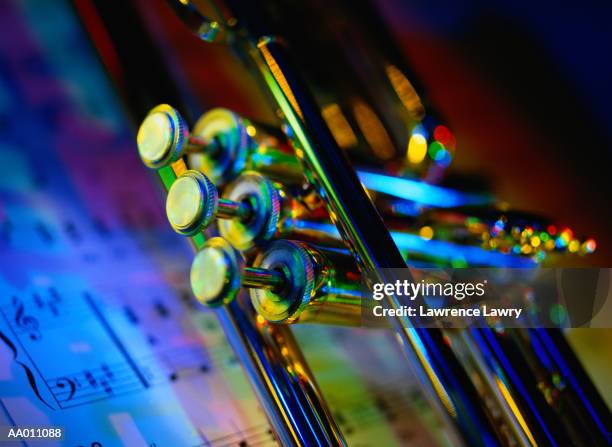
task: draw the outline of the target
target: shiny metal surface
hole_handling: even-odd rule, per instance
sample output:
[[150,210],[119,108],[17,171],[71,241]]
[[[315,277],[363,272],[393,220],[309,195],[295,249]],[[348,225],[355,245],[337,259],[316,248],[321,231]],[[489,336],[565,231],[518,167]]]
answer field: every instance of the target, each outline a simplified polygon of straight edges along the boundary
[[[275,41],[263,38],[258,44],[261,71],[269,87],[291,126],[299,143],[308,178],[317,185],[329,208],[330,214],[344,238],[350,243],[360,265],[374,278],[379,277],[379,268],[400,268],[406,265],[377,212],[362,187],[356,175],[341,152],[323,120],[317,107],[296,73],[291,71],[284,49]],[[437,330],[416,329],[409,320],[399,321],[395,320],[393,324],[431,401],[446,418],[471,445],[494,445],[499,442],[471,382],[452,352],[444,342],[442,334]],[[399,301],[390,297],[389,306],[399,306]],[[378,278],[383,282],[392,282],[392,278]]]
[[137,142],[139,154],[144,164],[149,168],[156,169],[166,166],[178,160],[183,154],[191,152],[201,152],[214,153],[218,150],[215,140],[208,140],[197,134],[190,134],[183,118],[177,110],[166,104],[161,104],[152,109],[141,123],[137,135]]
[[[318,389],[316,382],[288,327],[272,327],[256,315],[250,303],[232,299],[229,304],[218,309],[217,314],[229,341],[247,371],[249,379],[281,444],[289,446],[320,445],[346,445],[343,437]],[[165,188],[169,189],[179,176],[187,170],[183,160],[179,160],[170,167],[161,168],[158,172]],[[192,237],[191,241],[196,251],[205,246],[204,237],[199,233]],[[224,260],[218,263],[218,256],[216,262],[219,274],[227,273]],[[223,289],[226,281],[222,281],[211,288],[212,291]],[[241,258],[234,258],[239,267]],[[225,254],[232,251],[225,246]],[[200,285],[198,277],[195,284]],[[223,300],[223,293],[219,299]]]
[[[455,194],[452,190],[370,171],[355,172],[343,155],[309,90],[292,64],[291,55],[277,39],[268,37],[265,24],[255,6],[229,0],[230,8],[245,28],[247,40],[237,44],[249,51],[288,125],[287,132],[303,165],[303,172],[289,155],[257,140],[265,133],[229,111],[212,110],[205,122],[206,113],[194,129],[212,145],[193,144],[196,153],[189,155],[189,166],[209,174],[223,184],[245,169],[257,169],[289,182],[302,180],[302,173],[323,199],[331,220],[337,227],[337,233],[331,230],[326,219],[310,222],[297,219],[280,221],[280,212],[272,215],[277,223],[263,226],[265,236],[258,243],[291,232],[322,239],[326,235],[340,236],[350,247],[360,269],[371,277],[383,282],[392,282],[393,278],[382,275],[380,269],[406,266],[403,257],[412,255],[401,243],[414,244],[413,234],[390,234],[361,185],[365,183],[369,189],[421,205],[443,208],[490,203],[490,196],[474,194]],[[467,365],[448,344],[448,334],[436,329],[422,329],[413,321],[403,317],[392,322],[432,404],[454,431],[453,442],[471,445],[519,444],[524,445],[561,445],[572,437],[572,430],[583,429],[588,423],[563,419],[560,424],[554,401],[547,397],[556,391],[547,381],[538,381],[516,366],[526,354],[532,355],[540,348],[534,335],[526,345],[515,332],[498,333],[487,328],[459,334],[472,365]],[[350,314],[350,298],[355,298],[342,283],[333,281],[333,268],[320,253],[301,243],[278,241],[266,248],[257,258],[255,267],[245,267],[238,254],[218,246],[215,252],[207,252],[194,262],[195,270],[214,274],[215,280],[206,286],[196,277],[194,290],[205,302],[224,303],[232,310],[241,304],[236,299],[240,284],[251,289],[251,296],[258,311],[272,322],[325,321],[320,315],[309,317],[309,313],[317,304],[331,300],[317,309],[330,309],[334,296],[338,296],[339,314]],[[258,197],[248,182],[246,190],[216,202],[222,235],[235,241],[238,249],[250,249],[256,237],[247,230],[254,218],[271,215],[266,206],[249,200],[244,196]],[[174,227],[180,228],[195,221],[203,222],[202,194],[195,194],[200,205],[178,206],[172,217]],[[143,152],[150,164],[163,165],[166,161],[163,148],[170,146],[143,138]],[[596,444],[610,434],[605,423],[598,416],[590,426],[596,433],[592,441]],[[146,126],[162,142],[175,138],[167,129],[157,130],[155,123]],[[189,28],[198,30],[215,28],[211,21],[195,18]],[[572,385],[579,397],[571,401],[587,408],[591,403],[578,392],[585,388],[577,383]],[[478,265],[477,258],[495,264],[493,257],[472,251],[469,265]],[[321,429],[337,440],[341,437],[330,419]],[[490,416],[501,410],[504,428],[497,427]],[[532,358],[529,373],[547,368]],[[431,254],[443,247],[430,241],[426,253]],[[549,355],[558,353],[548,339],[544,348]],[[492,397],[496,410],[483,400],[483,391]],[[399,299],[391,296],[387,306],[399,307]],[[268,348],[275,343],[269,340],[259,344]],[[477,387],[479,383],[472,374],[479,377],[486,385]],[[196,31],[205,40],[210,40],[210,35]],[[209,225],[198,224],[196,234]],[[277,406],[268,411],[272,421]],[[428,175],[439,176],[435,166]],[[502,264],[507,265],[513,257],[505,257]],[[248,342],[242,342],[236,350],[244,349]],[[602,410],[592,412],[596,416],[607,413]],[[311,408],[318,408],[316,400],[310,402]],[[296,421],[288,430],[295,430],[299,425]],[[288,157],[286,167],[282,163],[283,157]],[[190,194],[180,190],[178,197]],[[226,227],[238,226],[230,232]],[[452,245],[442,249],[452,251]],[[264,406],[271,402],[263,398]]]
[[235,299],[240,289],[245,268],[245,263],[241,254],[222,238],[210,238],[198,252],[193,260],[190,275],[190,283],[194,294],[201,303],[209,307],[218,307],[229,303]]
[[301,242],[280,239],[274,242],[255,259],[254,266],[270,271],[279,271],[284,273],[286,284],[283,288],[272,290],[256,287],[249,290],[253,305],[257,312],[268,321],[279,323],[303,323],[312,322],[327,324],[357,326],[362,324],[362,297],[359,279],[359,274],[353,261],[349,254],[337,254],[330,260],[330,253]]
[[[272,179],[281,181],[285,184],[298,184],[305,181],[302,166],[294,153],[287,150],[287,135],[281,135],[278,129],[273,136],[264,129],[259,128],[246,119],[229,110],[217,108],[203,114],[197,122],[194,129],[199,134],[216,143],[208,147],[202,146],[200,151],[195,151],[189,155],[189,165],[210,177],[217,184],[222,185],[234,179],[244,170],[257,171]],[[399,199],[425,206],[448,207],[488,204],[494,199],[489,194],[466,193],[408,178],[358,167],[356,170],[360,180],[369,191],[390,195]],[[293,136],[292,130],[287,127],[288,136]]]
[[[225,333],[244,369],[274,432],[274,438],[282,445],[293,446],[314,445],[342,445],[346,444],[321,395],[312,374],[288,328],[280,327],[270,327],[257,319],[250,305],[231,304],[219,309],[216,313]],[[143,119],[154,104],[167,101],[179,105],[180,89],[174,83],[166,65],[154,46],[146,29],[140,21],[123,26],[138,14],[131,3],[121,5],[121,14],[112,13],[112,5],[108,2],[96,2],[95,7],[101,14],[103,27],[107,26],[113,42],[123,42],[118,55],[120,65],[130,68],[124,72],[128,87],[133,88],[144,94],[131,97],[127,102],[129,111],[136,120]],[[201,38],[209,41],[213,38],[221,41],[230,35],[224,27],[203,17],[188,2],[174,3],[181,18],[194,27],[189,27]],[[180,157],[170,166],[164,165],[157,172],[165,190],[169,189],[176,177],[187,169]],[[195,250],[203,245],[204,237],[200,232],[190,238]],[[137,52],[140,57],[136,60],[133,56]],[[213,34],[207,30],[219,30]]]
[[203,146],[201,150],[188,155],[188,163],[193,168],[199,170],[208,176],[217,184],[224,184],[236,177],[245,168],[249,150],[253,143],[251,138],[247,131],[248,122],[229,110],[220,108],[215,108],[202,115],[194,126],[194,133],[209,141],[217,141],[214,151]]
[[362,324],[362,298],[358,272],[348,252],[334,254],[330,260],[330,254],[301,242],[280,239],[275,241],[256,258],[252,266],[247,267],[241,253],[222,238],[216,237],[206,241],[193,261],[190,278],[193,292],[201,303],[210,307],[218,307],[235,301],[241,287],[249,289],[252,304],[257,313],[266,320],[273,323],[284,323],[313,322],[327,324],[358,326]]
[[166,213],[170,224],[175,231],[181,234],[189,236],[201,231],[209,226],[212,222],[217,213],[218,205],[218,197],[216,189],[209,180],[198,172],[193,170],[183,172],[172,185],[168,191],[166,203]]
[[270,241],[277,233],[280,220],[286,204],[282,197],[281,192],[274,184],[261,174],[253,171],[246,171],[224,189],[223,198],[236,205],[242,203],[248,203],[252,211],[251,215],[244,218],[219,219],[218,226],[220,235],[229,241],[240,250],[250,250],[254,245],[263,244]]
[[225,329],[230,342],[240,357],[245,360],[245,366],[268,417],[278,436],[281,444],[291,446],[338,446],[346,444],[318,388],[311,372],[289,327],[282,325],[274,325],[255,315],[249,303],[237,299],[225,308],[220,309],[219,318]]
[[190,282],[194,294],[202,304],[211,307],[217,307],[229,303],[235,299],[241,287],[256,288],[274,290],[284,287],[288,280],[282,272],[274,269],[266,269],[254,267],[246,267],[242,254],[223,238],[215,237],[207,240],[195,257],[192,264],[190,276]]

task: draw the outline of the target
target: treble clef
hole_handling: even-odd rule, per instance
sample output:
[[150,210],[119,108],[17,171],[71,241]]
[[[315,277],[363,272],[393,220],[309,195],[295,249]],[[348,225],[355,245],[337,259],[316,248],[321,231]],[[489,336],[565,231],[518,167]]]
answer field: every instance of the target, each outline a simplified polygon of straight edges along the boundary
[[14,319],[15,322],[19,328],[27,332],[31,340],[41,340],[41,334],[39,330],[39,323],[36,318],[25,313],[25,307],[22,301],[18,297],[13,297],[12,302],[14,307],[16,307],[16,311]]

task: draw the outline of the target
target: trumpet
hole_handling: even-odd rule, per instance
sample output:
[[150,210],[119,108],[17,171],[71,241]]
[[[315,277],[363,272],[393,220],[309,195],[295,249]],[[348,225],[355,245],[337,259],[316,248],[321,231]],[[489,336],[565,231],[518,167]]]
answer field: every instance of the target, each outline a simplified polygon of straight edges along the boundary
[[[199,301],[210,307],[228,306],[237,298],[242,288],[249,289],[251,306],[258,316],[272,323],[309,323],[356,326],[363,325],[363,290],[354,284],[360,280],[359,269],[343,242],[340,231],[336,230],[322,200],[315,201],[319,206],[307,206],[280,184],[254,171],[244,171],[225,187],[223,194],[200,169],[188,169],[187,160],[179,159],[164,168],[174,170],[177,175],[168,185],[166,208],[169,223],[175,231],[186,236],[203,236],[191,270],[192,289]],[[479,367],[475,371],[487,385],[478,391],[481,396],[494,396],[503,413],[502,420],[512,434],[513,442],[519,439],[528,444],[533,443],[540,427],[525,428],[524,419],[551,412],[545,407],[539,407],[536,414],[523,411],[517,415],[514,407],[508,403],[508,397],[496,389],[502,380],[507,381],[512,371],[502,366],[497,358],[485,358],[473,347],[489,332],[484,329],[458,337],[453,333],[449,333],[456,351],[466,350]],[[452,207],[439,210],[424,210],[420,218],[433,225],[428,215],[438,219],[437,228],[449,228],[449,216],[458,213]],[[216,223],[220,236],[205,240],[203,235]],[[505,265],[512,265],[513,253],[498,253]],[[411,234],[392,231],[391,235],[402,248],[402,238]],[[517,355],[515,350],[498,343],[497,347],[506,355]],[[409,247],[403,247],[408,259],[412,259]],[[320,248],[310,245],[313,241],[330,248]],[[207,146],[200,146],[192,154],[207,150]],[[287,236],[299,237],[299,241],[285,240]],[[247,267],[244,256],[255,261]],[[519,396],[514,396],[512,402],[524,400]],[[216,147],[224,147],[218,138]],[[427,259],[434,266],[436,258]],[[462,250],[470,254],[469,246]],[[140,136],[145,133],[141,125]]]
[[[365,52],[381,64],[366,65],[381,92],[372,104],[353,97],[360,86],[369,91],[373,86],[335,78],[318,89],[304,74],[289,43],[276,34],[265,15],[268,8],[233,0],[226,2],[232,20],[210,19],[188,1],[168,1],[183,23],[202,40],[230,46],[243,57],[269,97],[282,125],[275,127],[258,124],[227,109],[214,108],[204,113],[190,130],[176,107],[163,103],[146,112],[137,134],[138,151],[143,164],[156,172],[167,193],[166,212],[171,228],[190,239],[196,253],[189,276],[194,294],[202,304],[215,309],[281,445],[347,445],[292,331],[292,323],[360,326],[365,297],[357,285],[364,277],[388,284],[396,279],[391,270],[410,267],[483,266],[538,267],[551,252],[570,256],[590,254],[596,247],[595,240],[575,238],[572,231],[551,231],[550,225],[528,218],[526,223],[507,210],[491,219],[490,210],[497,212],[497,201],[490,192],[464,192],[438,184],[456,149],[448,130],[425,117],[424,102],[401,67],[407,66],[385,50],[375,51],[364,43]],[[515,330],[493,327],[454,330],[442,327],[422,327],[408,316],[391,316],[381,330],[392,329],[447,437],[453,445],[609,445],[611,414],[558,329]],[[405,137],[408,154],[391,169],[379,161],[393,158],[394,139]],[[391,115],[399,109],[396,129],[386,132],[382,117]],[[365,146],[370,150],[364,157],[347,156],[346,148]],[[562,401],[584,417],[565,417],[557,404]],[[401,298],[391,293],[385,297],[388,308],[400,308]],[[350,121],[340,112],[347,104],[353,112]],[[321,108],[320,97],[333,98],[333,104]]]

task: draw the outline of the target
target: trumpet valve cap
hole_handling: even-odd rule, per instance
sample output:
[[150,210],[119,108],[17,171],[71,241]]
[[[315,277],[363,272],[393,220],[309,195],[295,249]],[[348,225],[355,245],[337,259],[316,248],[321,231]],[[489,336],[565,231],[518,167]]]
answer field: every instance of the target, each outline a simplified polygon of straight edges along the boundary
[[190,170],[180,175],[171,186],[168,192],[166,203],[166,212],[169,223],[177,233],[189,236],[210,226],[215,217],[218,205],[218,191],[209,179],[199,172]]
[[232,301],[236,296],[241,286],[241,279],[245,264],[242,255],[222,238],[216,237],[208,240],[196,256],[192,264],[190,275],[190,281],[193,292],[197,299],[204,305],[210,307],[219,307]]
[[141,124],[137,134],[137,144],[140,157],[144,164],[150,168],[157,169],[167,165],[175,161],[181,156],[181,152],[184,142],[188,135],[187,127],[183,119],[175,109],[168,105],[163,104],[158,106],[151,110]]
[[250,201],[253,210],[253,214],[247,223],[236,219],[219,221],[219,234],[228,240],[239,250],[249,250],[255,245],[269,242],[276,234],[281,216],[282,199],[279,191],[269,180],[258,172],[246,171],[225,188],[223,197],[235,202]]
[[284,322],[290,323],[298,320],[301,312],[309,303],[313,294],[316,280],[316,265],[306,246],[302,242],[286,240],[276,240],[269,245],[268,249],[256,258],[254,266],[260,268],[282,271],[286,279],[286,286],[280,292],[263,289],[249,289],[251,301],[258,314],[268,321],[278,323]]
[[246,165],[249,148],[251,144],[244,120],[229,110],[221,108],[215,108],[203,114],[193,127],[193,135],[211,143],[211,148],[207,151],[188,154],[189,165],[207,175],[218,184],[224,184],[234,179],[242,172]]

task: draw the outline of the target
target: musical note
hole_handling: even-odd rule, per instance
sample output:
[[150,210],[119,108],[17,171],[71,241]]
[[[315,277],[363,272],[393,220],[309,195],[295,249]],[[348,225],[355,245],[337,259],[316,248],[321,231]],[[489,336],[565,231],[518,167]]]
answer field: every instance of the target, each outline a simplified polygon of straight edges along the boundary
[[142,373],[135,363],[132,357],[118,336],[102,313],[89,293],[85,292],[84,297],[86,301],[97,318],[104,328],[110,338],[118,349],[122,354],[129,365],[144,387],[147,388],[149,385]]
[[138,317],[132,308],[128,306],[125,306],[124,309],[125,314],[127,318],[130,323],[135,325],[139,323],[139,319]]
[[139,361],[139,365],[152,385],[159,385],[167,381],[174,382],[198,375],[204,375],[209,373],[211,369],[211,363],[200,348],[179,348],[156,353],[156,355]]
[[159,316],[163,318],[167,318],[169,315],[169,310],[164,303],[160,301],[157,301],[154,303],[154,307]]
[[51,298],[47,303],[49,309],[53,316],[57,317],[59,314],[58,306],[62,301],[61,297],[58,292],[54,287],[50,287],[49,290],[49,294]]
[[102,370],[105,374],[107,378],[112,379],[114,376],[114,374],[111,369],[107,364],[102,364],[101,367]]
[[82,236],[80,232],[74,222],[70,221],[69,221],[65,223],[65,231],[68,236],[72,241],[73,243],[78,244],[82,242]]
[[53,237],[48,227],[47,227],[43,221],[38,221],[36,225],[36,229],[41,238],[44,242],[49,244],[53,242]]

